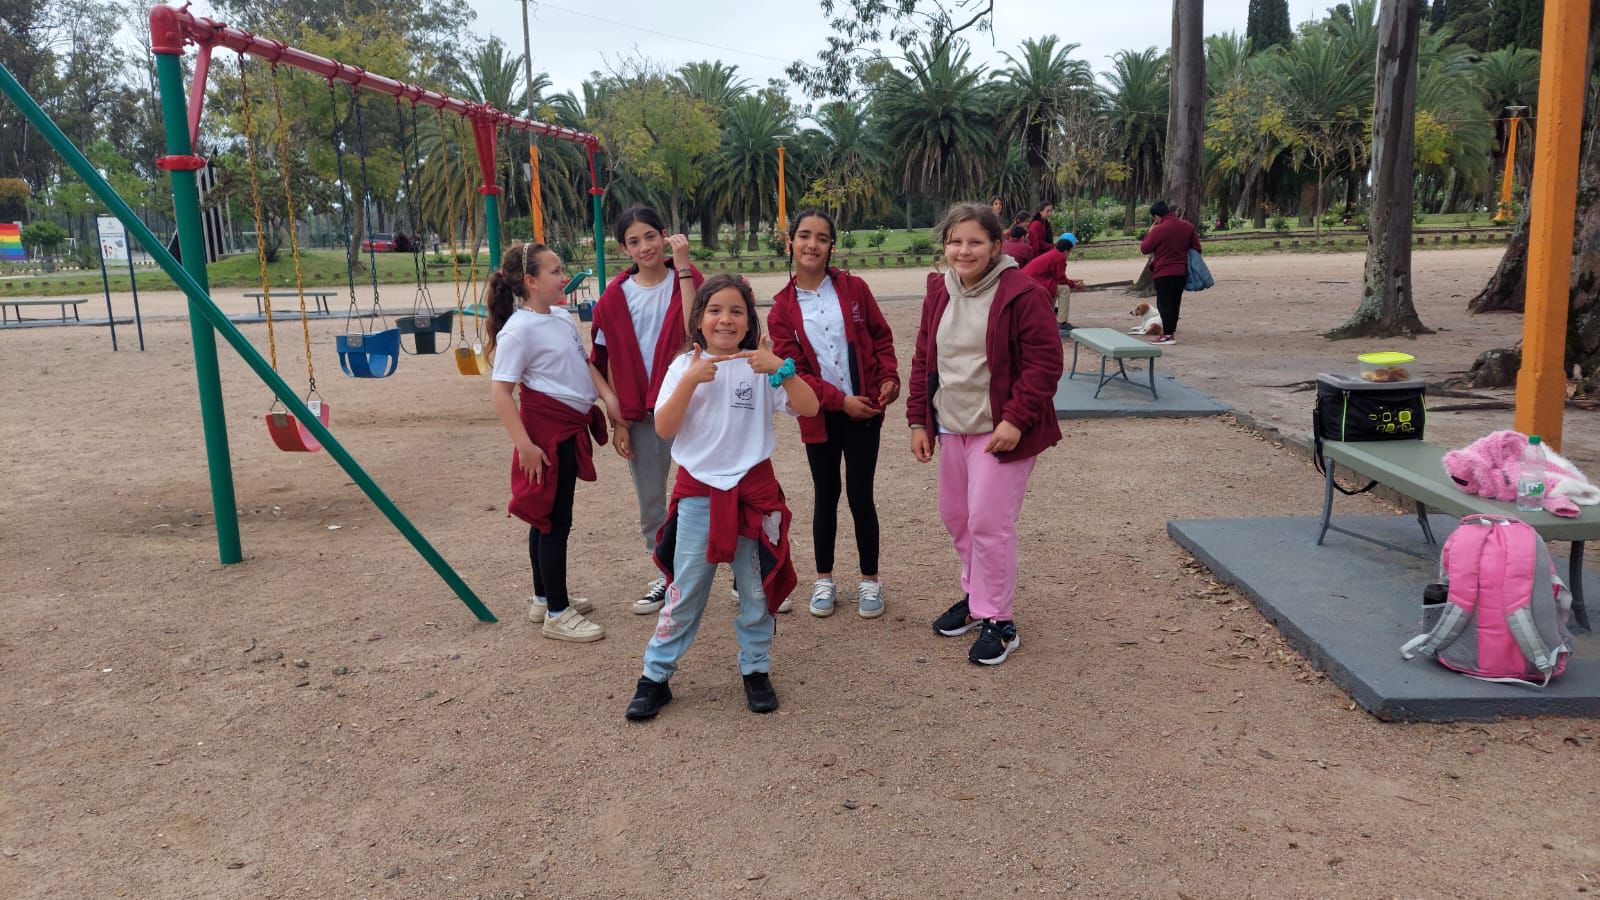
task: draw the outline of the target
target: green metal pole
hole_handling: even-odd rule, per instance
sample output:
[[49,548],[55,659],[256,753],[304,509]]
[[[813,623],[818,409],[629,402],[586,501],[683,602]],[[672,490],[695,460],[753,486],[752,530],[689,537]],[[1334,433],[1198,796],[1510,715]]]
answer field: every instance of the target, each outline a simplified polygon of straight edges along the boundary
[[225,339],[272,392],[321,442],[328,453],[481,621],[493,622],[497,619],[348,452],[210,298],[203,285],[171,256],[162,244],[37,104],[4,65],[0,65],[0,91],[16,106],[97,197],[117,216],[168,276],[187,294],[192,309]]
[[498,194],[494,193],[486,193],[484,197],[485,209],[485,232],[488,240],[489,260],[489,267],[491,272],[496,271],[500,268],[502,252],[501,247],[501,227],[499,217]]
[[605,266],[605,256],[604,225],[602,215],[602,204],[603,192],[598,182],[598,168],[592,151],[589,152],[592,185],[591,190],[593,223],[596,257],[597,293],[608,285]]
[[[189,316],[219,555],[223,565],[241,561],[242,553],[214,331],[201,314],[197,301],[191,296],[189,303]],[[203,227],[195,172],[175,169],[169,172],[183,264],[203,294],[209,294]],[[178,55],[158,53],[156,59],[167,154],[186,157],[193,153],[189,131],[181,62]]]

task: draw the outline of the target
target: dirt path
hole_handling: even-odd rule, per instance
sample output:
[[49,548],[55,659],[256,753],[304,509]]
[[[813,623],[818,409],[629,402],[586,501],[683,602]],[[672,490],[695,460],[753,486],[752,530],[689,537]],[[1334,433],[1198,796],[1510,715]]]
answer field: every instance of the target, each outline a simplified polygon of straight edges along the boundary
[[[150,352],[110,354],[95,328],[0,332],[0,379],[11,397],[0,430],[7,470],[0,506],[7,626],[0,640],[0,895],[23,897],[955,896],[1061,892],[1110,897],[1492,896],[1573,893],[1600,879],[1597,728],[1587,720],[1542,720],[1481,726],[1387,725],[1370,718],[1294,656],[1246,602],[1212,582],[1164,536],[1169,517],[1308,514],[1321,494],[1310,465],[1223,420],[1066,422],[1066,441],[1042,459],[1024,512],[1019,653],[992,672],[965,663],[966,641],[935,638],[927,623],[957,592],[955,559],[935,512],[933,471],[910,460],[901,428],[887,428],[879,486],[890,610],[882,619],[782,617],[773,674],[784,708],[765,718],[744,711],[730,627],[710,621],[674,684],[677,700],[652,724],[622,720],[651,621],[626,609],[650,573],[632,535],[633,503],[623,462],[603,454],[599,483],[580,488],[574,580],[610,636],[589,647],[543,641],[526,621],[525,531],[502,515],[507,451],[481,381],[459,377],[447,359],[404,359],[394,379],[362,383],[337,376],[329,323],[318,323],[318,368],[339,435],[503,620],[476,623],[327,458],[271,451],[257,419],[269,400],[240,362],[222,362],[247,560],[217,565],[185,324],[149,326]],[[1310,397],[1275,388],[1351,358],[1358,348],[1313,337],[1353,308],[1358,257],[1228,258],[1216,290],[1189,301],[1170,367],[1184,379],[1264,418],[1304,423]],[[1478,350],[1506,342],[1518,319],[1462,315],[1463,296],[1493,265],[1492,252],[1417,255],[1423,321],[1450,329],[1412,345],[1430,376],[1464,368]],[[795,427],[782,424],[776,464],[796,508],[797,560],[810,561],[810,488]],[[1510,422],[1510,412],[1440,415],[1435,438],[1449,443]],[[1125,295],[1089,295],[1073,304],[1088,325],[1127,322]],[[1569,412],[1568,451],[1595,465],[1592,414]],[[916,303],[885,304],[908,366]],[[871,276],[881,295],[913,292],[917,275]],[[846,516],[839,569],[854,565]]]

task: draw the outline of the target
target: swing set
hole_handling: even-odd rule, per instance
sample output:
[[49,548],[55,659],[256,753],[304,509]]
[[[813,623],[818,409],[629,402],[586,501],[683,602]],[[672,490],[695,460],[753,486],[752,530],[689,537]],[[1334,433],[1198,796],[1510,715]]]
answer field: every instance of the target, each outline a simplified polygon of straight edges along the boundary
[[[599,142],[592,135],[518,117],[381,76],[191,14],[186,7],[160,5],[150,9],[150,46],[155,59],[166,152],[154,161],[169,177],[183,260],[181,264],[4,65],[0,65],[0,90],[97,198],[107,206],[189,299],[190,329],[220,562],[227,566],[243,560],[217,349],[220,335],[276,398],[266,417],[275,445],[289,451],[324,450],[481,622],[497,621],[491,611],[349,452],[328,427],[329,409],[316,392],[297,233],[277,68],[286,65],[350,85],[357,121],[357,148],[363,163],[363,203],[370,198],[364,170],[365,154],[357,89],[380,92],[403,102],[453,112],[471,123],[483,180],[484,218],[491,268],[499,266],[501,256],[494,144],[497,129],[505,127],[583,144],[589,159],[598,267],[603,267],[604,238],[595,160]],[[284,194],[307,354],[307,393],[303,399],[278,372],[274,311],[266,304],[270,361],[264,357],[217,305],[210,293],[196,171],[207,165],[195,152],[212,53],[219,45],[239,53],[243,80],[247,54],[271,63]],[[363,323],[358,342],[341,347],[341,366],[351,373],[364,362],[370,370],[394,369],[368,338],[392,329],[368,332]],[[246,135],[254,213],[259,226],[264,218],[253,107],[247,115]],[[426,282],[419,279],[411,335],[436,334]],[[190,44],[199,47],[187,98],[182,57]],[[348,210],[350,190],[343,173],[342,148],[336,135],[341,190]],[[423,353],[427,342],[416,339],[408,352]],[[264,304],[270,291],[270,279],[263,274]],[[264,249],[258,248],[258,263],[265,273]],[[355,293],[352,273],[348,283],[353,306]]]

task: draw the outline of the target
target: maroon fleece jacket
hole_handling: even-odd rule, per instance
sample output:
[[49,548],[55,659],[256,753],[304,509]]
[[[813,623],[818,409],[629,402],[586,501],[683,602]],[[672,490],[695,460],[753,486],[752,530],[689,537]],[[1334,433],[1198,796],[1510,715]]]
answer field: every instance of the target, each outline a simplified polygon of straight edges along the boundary
[[[1051,296],[1018,268],[1002,272],[989,315],[985,351],[990,372],[990,405],[996,420],[1008,421],[1023,433],[1016,448],[996,455],[1002,463],[1032,457],[1060,441],[1062,436],[1052,401],[1064,368],[1062,347]],[[934,273],[929,276],[907,392],[907,420],[911,426],[923,426],[936,433],[938,421],[932,404],[938,379],[936,331],[950,300],[943,274]]]

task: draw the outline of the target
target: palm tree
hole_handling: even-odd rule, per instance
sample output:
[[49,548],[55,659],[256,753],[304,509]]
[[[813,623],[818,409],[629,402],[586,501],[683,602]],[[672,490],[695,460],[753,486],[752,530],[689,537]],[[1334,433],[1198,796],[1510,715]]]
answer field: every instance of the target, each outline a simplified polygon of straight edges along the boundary
[[773,92],[765,91],[736,98],[725,112],[719,153],[709,180],[715,182],[717,191],[727,198],[727,208],[737,220],[742,214],[748,223],[747,248],[753,251],[758,248],[760,224],[767,215],[775,211],[778,163],[778,136],[793,130],[792,113],[787,99]]
[[1446,33],[1426,31],[1419,38],[1416,106],[1418,142],[1416,168],[1428,184],[1439,189],[1438,208],[1452,207],[1461,194],[1487,184],[1492,189],[1494,182],[1490,165],[1494,152],[1494,129],[1484,117],[1485,91],[1475,72],[1479,57],[1467,45],[1450,43]]
[[[737,75],[737,66],[727,66],[719,60],[690,62],[680,67],[672,79],[679,89],[699,99],[721,119],[736,100],[748,94],[750,87],[749,81]],[[718,231],[722,218],[722,212],[731,206],[731,200],[716,179],[705,179],[698,187],[690,201],[690,205],[695,211],[700,223],[702,245],[710,250],[718,249]],[[706,165],[711,166],[714,160],[707,158]]]
[[[1508,47],[1484,54],[1479,60],[1475,70],[1483,91],[1485,108],[1495,124],[1489,173],[1497,174],[1503,170],[1508,125],[1506,107],[1515,105],[1528,106],[1527,116],[1536,116],[1540,68],[1540,55],[1538,50]],[[1484,205],[1491,209],[1496,208],[1495,181],[1491,176],[1486,182]],[[1525,130],[1530,125],[1525,121],[1520,127]]]
[[909,71],[894,70],[885,73],[875,99],[876,112],[881,118],[884,137],[903,173],[900,186],[907,199],[907,221],[910,228],[911,198],[914,193],[931,194],[937,209],[953,196],[975,193],[986,182],[986,171],[995,156],[993,148],[997,131],[993,105],[982,81],[983,67],[969,69],[970,52],[962,41],[951,41],[908,51]]
[[816,128],[802,138],[802,182],[808,184],[816,178],[846,188],[842,202],[833,211],[844,228],[866,216],[886,212],[892,202],[887,175],[887,153],[873,120],[861,115],[857,107],[844,101],[833,101],[820,106],[815,115]]
[[1374,94],[1374,53],[1365,55],[1358,41],[1351,38],[1360,32],[1352,25],[1342,36],[1335,27],[1309,29],[1288,50],[1279,47],[1263,55],[1296,131],[1295,162],[1309,162],[1316,171],[1315,180],[1301,182],[1300,215],[1303,225],[1320,224],[1323,185],[1329,170],[1347,169],[1357,181],[1367,156],[1367,131]]
[[1025,39],[1021,45],[1019,55],[1003,54],[1011,66],[995,74],[1004,107],[1002,126],[1007,132],[1021,135],[1027,174],[1026,192],[1030,208],[1040,203],[1042,186],[1053,189],[1053,179],[1046,179],[1044,169],[1061,126],[1071,108],[1090,104],[1094,89],[1093,72],[1085,61],[1070,58],[1079,45],[1074,43],[1058,46],[1058,38],[1053,34],[1039,39]]
[[1130,230],[1134,227],[1136,204],[1140,196],[1148,196],[1151,185],[1160,185],[1169,97],[1167,57],[1153,46],[1137,52],[1125,50],[1113,55],[1113,70],[1103,74],[1109,86],[1101,91],[1107,117],[1115,131],[1122,158],[1130,170],[1125,182],[1126,211],[1124,228]]

